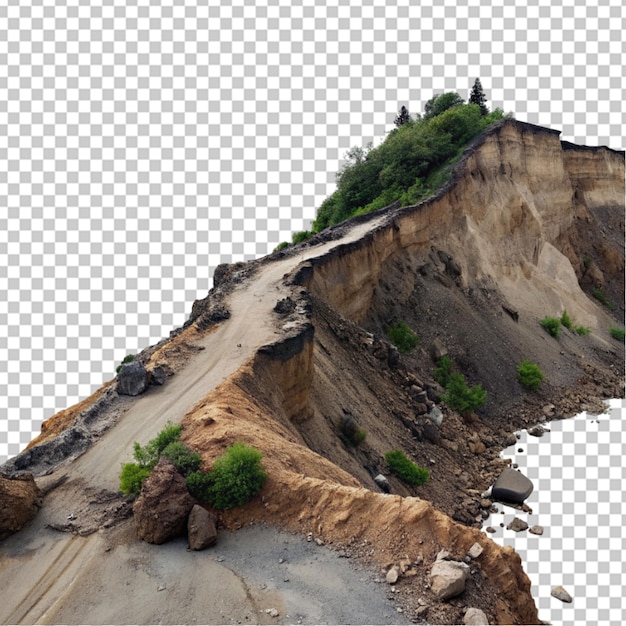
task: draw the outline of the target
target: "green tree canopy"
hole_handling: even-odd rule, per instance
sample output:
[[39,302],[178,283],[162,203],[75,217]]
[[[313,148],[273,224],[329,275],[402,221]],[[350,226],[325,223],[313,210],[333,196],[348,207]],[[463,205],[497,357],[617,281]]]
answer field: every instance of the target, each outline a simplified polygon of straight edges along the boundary
[[487,99],[484,93],[480,79],[476,78],[475,82],[474,82],[468,102],[471,104],[479,105],[482,116],[488,115],[489,111],[485,103]]

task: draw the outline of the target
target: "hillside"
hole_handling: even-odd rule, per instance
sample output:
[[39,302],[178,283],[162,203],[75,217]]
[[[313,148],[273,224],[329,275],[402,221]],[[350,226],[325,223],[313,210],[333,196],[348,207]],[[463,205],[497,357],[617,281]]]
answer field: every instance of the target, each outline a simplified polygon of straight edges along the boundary
[[[16,592],[0,610],[0,621],[12,623],[89,621],[76,601],[87,593],[106,621],[116,619],[101,608],[118,588],[99,576],[97,563],[89,566],[89,577],[79,573],[108,546],[121,572],[134,571],[117,549],[138,550],[128,505],[117,491],[120,464],[131,459],[133,441],[147,442],[170,419],[183,424],[183,441],[201,454],[207,467],[234,441],[243,441],[261,450],[269,481],[248,505],[219,514],[223,529],[261,521],[299,533],[380,569],[409,557],[413,574],[398,580],[396,599],[410,620],[432,623],[458,623],[466,607],[481,607],[492,623],[539,623],[529,584],[517,554],[492,542],[478,528],[485,512],[479,498],[505,465],[497,456],[514,429],[544,420],[546,413],[563,418],[583,408],[599,408],[602,398],[624,395],[624,344],[610,337],[611,327],[624,328],[624,152],[561,143],[558,132],[505,118],[470,144],[450,181],[433,198],[412,207],[390,207],[332,226],[303,243],[252,262],[217,268],[213,290],[195,303],[186,326],[138,356],[150,372],[160,365],[168,375],[165,384],[134,398],[118,395],[111,383],[86,401],[51,418],[28,449],[0,468],[5,476],[30,471],[45,494],[41,511],[27,528],[2,542],[0,582]],[[463,595],[450,602],[436,602],[425,585],[428,570],[441,548],[461,558],[476,541],[484,548]],[[455,366],[471,384],[481,384],[488,393],[487,403],[465,419],[442,403],[443,390],[434,379],[433,345],[446,348]],[[428,483],[412,489],[391,475],[383,454],[398,448],[431,473]],[[184,602],[195,587],[181,583],[181,589],[158,601],[176,605],[178,622],[218,623],[221,619]],[[400,358],[385,337],[388,328],[404,320],[420,339],[417,348]],[[546,377],[539,391],[528,392],[517,382],[516,367],[525,358],[538,364]],[[583,336],[564,328],[556,339],[538,324],[546,316],[559,317],[565,312],[591,332]],[[351,445],[343,428],[347,419],[367,433],[360,445]],[[389,478],[393,495],[384,494],[372,478],[381,472]],[[151,621],[146,604],[137,603],[135,623]],[[425,415],[431,405],[443,411],[439,428]],[[249,600],[254,621],[268,620],[257,601]],[[145,595],[141,577],[130,577],[134,595]],[[178,578],[194,580],[193,572],[181,571]],[[68,523],[68,506],[76,519]]]

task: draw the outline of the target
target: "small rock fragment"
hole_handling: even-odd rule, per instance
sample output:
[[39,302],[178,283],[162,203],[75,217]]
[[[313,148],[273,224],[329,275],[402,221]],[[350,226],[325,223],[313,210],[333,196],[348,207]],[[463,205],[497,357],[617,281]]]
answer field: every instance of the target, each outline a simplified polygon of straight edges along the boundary
[[471,546],[471,547],[468,552],[468,556],[472,559],[476,559],[477,558],[482,554],[483,550],[482,546],[477,542]]
[[551,595],[556,598],[563,602],[570,603],[572,602],[572,598],[568,592],[561,586],[557,586],[551,590]]
[[542,526],[536,525],[529,527],[529,532],[536,535],[542,535],[544,530]]
[[494,533],[496,532],[494,528],[492,526],[488,526],[485,530],[489,533]]
[[386,581],[388,584],[392,584],[396,583],[399,577],[399,572],[396,566],[390,568],[386,575]]
[[463,622],[464,625],[472,625],[476,626],[481,625],[488,625],[489,623],[488,619],[485,613],[480,609],[471,607],[473,608],[468,608],[464,615]]
[[280,615],[278,610],[275,608],[270,608],[265,611],[270,617],[277,617]]
[[528,524],[524,521],[516,517],[506,526],[507,530],[512,530],[518,532],[528,529]]

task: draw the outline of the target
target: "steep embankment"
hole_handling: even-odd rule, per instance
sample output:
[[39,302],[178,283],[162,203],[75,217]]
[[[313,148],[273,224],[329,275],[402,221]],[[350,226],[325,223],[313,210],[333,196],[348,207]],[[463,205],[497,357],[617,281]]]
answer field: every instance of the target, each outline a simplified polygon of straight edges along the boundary
[[[497,453],[514,427],[540,420],[545,406],[560,416],[605,396],[623,393],[624,347],[609,337],[608,329],[623,320],[624,154],[561,144],[555,131],[507,120],[478,139],[467,151],[452,181],[434,198],[415,207],[384,210],[329,229],[307,243],[251,263],[218,269],[210,296],[196,302],[186,328],[138,356],[150,371],[159,364],[170,373],[167,382],[136,399],[118,397],[112,385],[81,406],[52,418],[31,448],[5,466],[3,471],[30,470],[47,493],[44,507],[30,529],[8,540],[8,555],[0,564],[0,580],[7,589],[14,575],[25,584],[0,614],[0,621],[53,620],[59,605],[80,595],[90,582],[79,577],[81,563],[98,555],[103,540],[129,544],[127,506],[115,495],[119,464],[131,458],[133,441],[148,441],[168,419],[184,423],[184,440],[210,464],[230,443],[241,440],[262,450],[269,480],[259,496],[244,508],[221,515],[221,524],[232,527],[260,519],[296,530],[381,567],[408,560],[410,567],[397,584],[397,599],[410,617],[432,623],[457,622],[467,606],[480,606],[493,623],[538,623],[529,583],[516,554],[493,543],[475,528],[490,507],[479,496],[503,467]],[[483,383],[491,399],[470,425],[440,403],[441,390],[432,379],[431,346],[437,338],[470,381]],[[429,567],[442,547],[460,559],[475,541],[483,546],[463,595],[453,602],[438,602],[426,586]],[[432,472],[428,484],[412,489],[390,477],[393,495],[382,494],[372,477],[388,471],[383,454],[393,448],[402,449]],[[418,350],[401,359],[383,338],[388,325],[405,319],[421,338]],[[565,330],[558,340],[546,335],[537,322],[546,315],[560,316],[565,308],[575,321],[592,329],[586,337]],[[529,395],[517,382],[514,368],[525,357],[537,362],[548,377],[541,392]],[[352,446],[343,428],[347,422],[367,432],[365,442]],[[598,288],[620,308],[610,312],[587,294]],[[443,420],[438,427],[424,415],[433,405],[442,408]],[[49,528],[96,536],[58,540]],[[180,621],[191,621],[182,597],[173,593],[168,602],[180,602]],[[77,519],[66,522],[68,500]],[[99,595],[106,602],[106,585]]]

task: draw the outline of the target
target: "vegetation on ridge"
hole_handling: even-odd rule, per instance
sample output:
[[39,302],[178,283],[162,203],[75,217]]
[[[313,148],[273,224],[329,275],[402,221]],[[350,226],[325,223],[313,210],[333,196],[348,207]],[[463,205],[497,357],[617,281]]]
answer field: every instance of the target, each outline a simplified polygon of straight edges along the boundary
[[[419,114],[413,119],[404,105],[395,120],[395,128],[389,132],[382,144],[374,148],[371,143],[364,147],[354,146],[345,154],[347,161],[336,175],[337,190],[320,205],[310,231],[293,233],[293,243],[300,243],[329,226],[339,223],[355,215],[364,214],[398,202],[403,206],[416,204],[433,194],[446,182],[453,168],[469,142],[488,127],[505,116],[500,108],[490,112],[485,103],[486,97],[477,78],[467,104],[455,91],[433,96],[425,105],[423,116]],[[279,246],[280,250],[290,244],[284,243]]]

